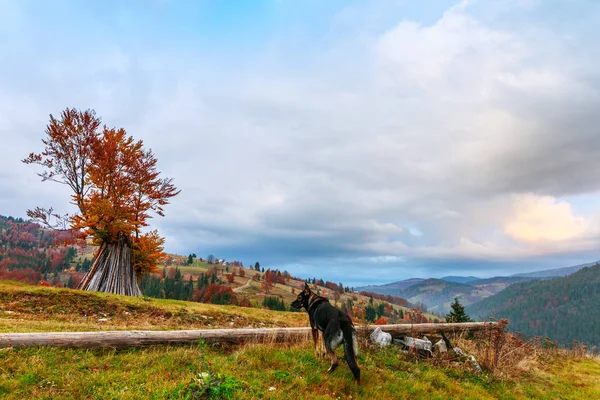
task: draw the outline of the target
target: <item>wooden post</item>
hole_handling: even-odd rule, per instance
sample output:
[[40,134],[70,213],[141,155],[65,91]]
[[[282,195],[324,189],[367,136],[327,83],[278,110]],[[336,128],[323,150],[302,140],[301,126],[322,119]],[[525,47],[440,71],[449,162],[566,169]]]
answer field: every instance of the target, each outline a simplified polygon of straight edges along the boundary
[[[201,339],[208,343],[236,344],[247,343],[266,343],[307,341],[310,337],[310,328],[295,328],[228,329],[186,330],[162,331],[110,331],[88,332],[55,332],[33,333],[0,333],[0,347],[54,346],[68,348],[116,348],[139,347],[155,345],[179,345],[196,343]],[[495,322],[471,322],[469,323],[409,324],[357,326],[357,332],[362,335],[369,334],[378,327],[394,336],[414,336],[434,333],[442,331],[445,333],[495,329],[499,325]]]

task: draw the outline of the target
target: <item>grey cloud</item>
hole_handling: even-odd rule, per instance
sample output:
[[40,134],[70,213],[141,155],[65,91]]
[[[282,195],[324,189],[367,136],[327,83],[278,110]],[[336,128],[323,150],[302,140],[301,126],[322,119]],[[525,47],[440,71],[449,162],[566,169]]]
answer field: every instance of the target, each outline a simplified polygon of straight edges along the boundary
[[[17,132],[24,137],[12,145],[25,153],[37,149],[48,114],[72,105],[95,108],[107,124],[122,126],[156,152],[160,167],[183,190],[167,209],[167,217],[152,221],[167,238],[167,251],[223,254],[227,258],[253,259],[329,277],[341,272],[354,282],[365,279],[362,266],[373,266],[382,277],[440,274],[451,269],[490,275],[493,271],[558,262],[569,246],[549,258],[506,237],[502,225],[511,212],[512,196],[527,193],[558,197],[600,190],[598,110],[597,48],[585,34],[597,31],[588,15],[581,30],[570,31],[548,16],[543,4],[525,9],[503,8],[489,10],[476,2],[451,8],[437,21],[426,24],[390,18],[400,10],[374,13],[387,22],[383,26],[365,20],[367,14],[351,9],[335,18],[328,36],[318,43],[319,54],[300,48],[291,60],[305,59],[301,67],[286,59],[286,40],[251,59],[210,59],[200,50],[182,56],[177,49],[126,46],[109,37],[94,56],[41,48],[36,40],[26,42],[23,61],[14,59],[0,67],[1,104],[14,104],[0,113],[0,131],[4,138]],[[31,192],[20,190],[12,199],[3,197],[4,208],[15,213]],[[32,170],[17,167],[0,188],[7,193],[19,177],[34,175]],[[7,169],[19,162],[12,152],[3,151],[2,167]],[[577,36],[589,46],[569,46]],[[523,11],[527,17],[511,20],[508,15]],[[385,266],[364,260],[391,259]],[[419,229],[423,236],[410,235],[409,228]],[[587,241],[578,254],[588,255]],[[598,7],[591,7],[590,15],[598,15]]]

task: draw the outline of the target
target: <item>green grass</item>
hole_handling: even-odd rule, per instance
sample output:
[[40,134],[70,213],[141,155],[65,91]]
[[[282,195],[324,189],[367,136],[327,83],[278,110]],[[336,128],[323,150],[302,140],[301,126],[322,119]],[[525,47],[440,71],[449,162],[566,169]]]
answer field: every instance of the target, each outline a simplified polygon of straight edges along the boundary
[[[94,349],[24,348],[0,348],[0,399],[174,399],[201,398],[262,399],[450,399],[600,399],[600,361],[556,350],[544,352],[532,348],[526,351],[513,351],[510,340],[502,351],[507,361],[500,374],[488,372],[477,376],[467,364],[417,360],[391,346],[386,348],[370,347],[362,340],[360,358],[362,384],[357,386],[339,348],[340,366],[334,373],[328,375],[329,360],[315,357],[311,342],[288,345],[266,345],[254,344],[225,348],[203,345],[173,347],[165,346],[119,350]],[[307,313],[291,313],[167,300],[128,297],[63,289],[36,287],[0,281],[0,332],[131,329],[186,329],[258,326],[308,326]],[[467,351],[476,352],[478,347],[485,351],[486,345],[469,344],[464,338],[456,338]],[[474,353],[485,368],[483,355]],[[109,319],[104,324],[97,323],[100,316]]]
[[[362,384],[357,386],[345,362],[332,374],[327,374],[328,360],[314,357],[312,346],[307,344],[291,346],[274,346],[249,345],[237,348],[224,349],[203,345],[184,347],[159,347],[123,350],[82,350],[47,348],[12,349],[0,351],[0,395],[7,399],[59,398],[126,399],[184,399],[201,386],[218,398],[250,399],[328,399],[332,398],[355,399],[528,399],[591,399],[600,397],[600,383],[597,379],[600,368],[597,361],[587,360],[562,362],[556,361],[543,370],[531,372],[516,380],[501,380],[489,375],[476,375],[463,366],[436,366],[416,360],[392,347],[381,349],[370,348],[361,353]],[[205,384],[201,372],[212,374],[213,382]]]

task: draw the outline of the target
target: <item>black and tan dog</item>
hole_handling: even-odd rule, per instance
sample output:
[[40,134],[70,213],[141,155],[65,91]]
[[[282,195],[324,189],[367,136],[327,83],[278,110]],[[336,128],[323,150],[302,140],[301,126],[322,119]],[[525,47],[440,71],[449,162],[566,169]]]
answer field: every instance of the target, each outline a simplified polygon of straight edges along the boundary
[[323,341],[327,352],[331,358],[331,365],[328,372],[332,372],[338,367],[338,360],[335,354],[336,348],[343,343],[344,347],[345,358],[357,382],[360,382],[360,369],[357,362],[358,350],[356,333],[351,319],[339,309],[329,303],[328,299],[318,295],[311,291],[309,286],[306,283],[304,290],[298,295],[296,300],[291,303],[292,306],[299,309],[303,307],[307,310],[309,317],[315,349],[318,353],[318,341],[319,331],[323,332]]

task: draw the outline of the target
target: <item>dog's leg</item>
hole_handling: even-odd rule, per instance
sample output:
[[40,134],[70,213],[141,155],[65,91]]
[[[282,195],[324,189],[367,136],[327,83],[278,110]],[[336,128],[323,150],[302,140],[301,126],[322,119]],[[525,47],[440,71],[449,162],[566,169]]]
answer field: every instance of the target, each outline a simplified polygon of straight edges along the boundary
[[318,359],[320,355],[319,348],[319,330],[315,328],[312,328],[311,332],[312,334],[315,350],[315,355]]
[[356,333],[353,333],[352,336],[352,343],[354,355],[354,359],[357,366],[360,367],[359,363],[358,362],[358,342],[357,338]]
[[320,358],[321,357],[325,357],[326,353],[325,340],[324,334],[322,332],[320,333],[322,341],[321,339],[319,342],[319,349],[318,349]]
[[329,355],[331,359],[331,365],[329,369],[328,370],[329,373],[333,372],[338,366],[338,360],[333,350],[327,347],[327,352]]

